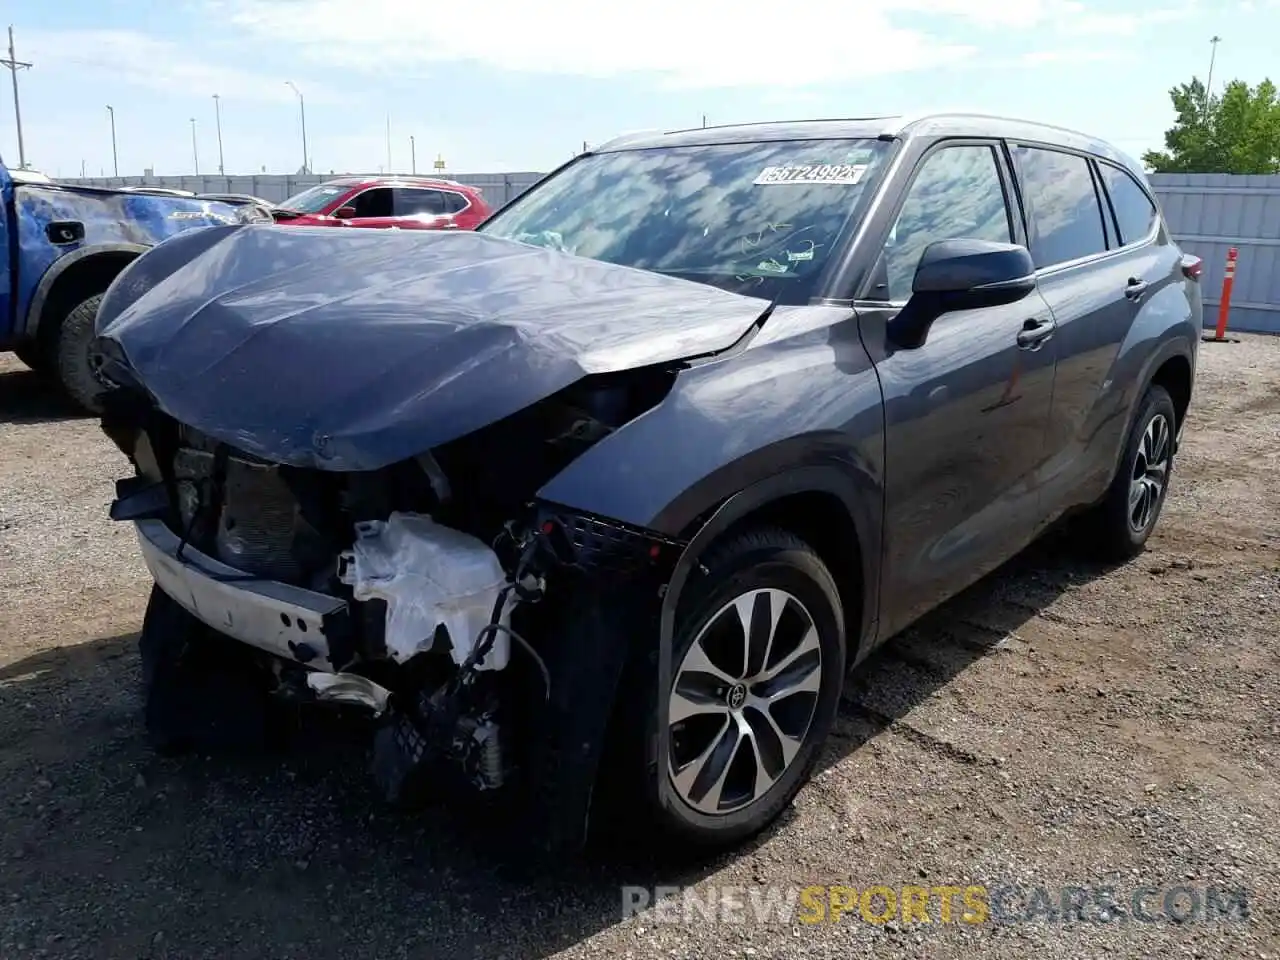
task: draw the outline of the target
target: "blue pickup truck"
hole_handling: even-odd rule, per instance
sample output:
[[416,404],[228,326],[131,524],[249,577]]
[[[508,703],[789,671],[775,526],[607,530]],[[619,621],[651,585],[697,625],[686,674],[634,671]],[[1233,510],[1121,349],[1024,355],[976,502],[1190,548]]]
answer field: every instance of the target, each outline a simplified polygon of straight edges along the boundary
[[233,203],[138,190],[117,190],[60,184],[28,171],[8,170],[0,160],[0,195],[4,212],[0,220],[0,351],[13,351],[25,364],[57,381],[73,401],[89,412],[96,412],[100,386],[88,358],[96,310],[104,292],[126,265],[147,249],[177,233],[206,226],[240,221],[244,207]]

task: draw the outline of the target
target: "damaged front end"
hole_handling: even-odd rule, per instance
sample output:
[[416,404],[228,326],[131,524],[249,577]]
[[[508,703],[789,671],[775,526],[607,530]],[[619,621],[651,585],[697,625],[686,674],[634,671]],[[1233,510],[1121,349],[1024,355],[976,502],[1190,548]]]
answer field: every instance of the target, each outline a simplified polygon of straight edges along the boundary
[[[252,648],[279,697],[345,704],[377,718],[373,772],[389,801],[409,803],[445,784],[478,791],[531,788],[546,815],[565,821],[549,830],[579,843],[617,680],[631,651],[627,636],[655,637],[661,591],[681,544],[538,499],[536,491],[590,446],[664,400],[675,378],[675,367],[659,366],[587,378],[485,427],[379,469],[341,472],[271,462],[176,421],[118,370],[119,388],[106,395],[103,429],[135,465],[135,476],[119,481],[111,516],[135,524],[143,555],[159,589],[206,627]],[[612,643],[583,642],[585,622],[592,638],[607,619]],[[554,774],[559,784],[549,793],[542,781]]]
[[[643,530],[540,498],[548,483],[593,446],[668,401],[680,370],[742,346],[770,313],[761,300],[692,281],[553,251],[475,232],[286,230],[242,224],[175,239],[138,259],[105,297],[97,319],[96,360],[107,383],[102,426],[134,463],[137,476],[121,482],[112,516],[136,523],[144,557],[161,591],[183,616],[266,663],[273,692],[351,704],[378,715],[375,772],[389,798],[409,800],[422,784],[458,778],[467,789],[525,786],[555,845],[580,841],[619,679],[637,647],[657,645],[661,592],[681,546]],[[627,465],[639,484],[650,464]]]

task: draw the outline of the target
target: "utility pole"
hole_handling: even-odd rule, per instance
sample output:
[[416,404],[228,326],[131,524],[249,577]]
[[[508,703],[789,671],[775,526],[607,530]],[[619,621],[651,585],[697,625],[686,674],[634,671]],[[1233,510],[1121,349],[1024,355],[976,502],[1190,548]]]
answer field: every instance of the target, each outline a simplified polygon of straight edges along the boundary
[[415,139],[413,135],[410,135],[409,139],[411,148],[411,173],[416,176],[416,152]]
[[303,95],[299,89],[290,81],[286,81],[286,85],[290,87],[298,97],[301,117],[302,142],[304,158],[302,171],[305,175],[310,172],[309,153],[308,155],[305,113],[305,104]]
[[215,112],[217,135],[219,162],[218,171],[220,175],[225,175],[222,136],[220,120],[220,96],[216,93],[212,95],[215,103]]
[[0,63],[7,67],[11,73],[19,158],[19,169],[26,169],[27,165],[26,161],[21,117],[17,74],[20,69],[29,69],[33,66],[30,62],[18,61],[15,52],[13,26],[8,27],[8,58],[0,60]]
[[114,109],[110,104],[105,107],[109,111],[111,126],[111,136],[113,160],[113,176],[119,178],[116,130],[114,120]]
[[1213,62],[1217,57],[1217,47],[1223,39],[1215,34],[1207,40],[1210,51],[1208,55],[1208,80],[1204,85],[1204,116],[1208,117],[1208,110],[1213,94]]
[[192,137],[194,171],[195,175],[199,176],[198,154],[196,128],[196,118],[190,118]]

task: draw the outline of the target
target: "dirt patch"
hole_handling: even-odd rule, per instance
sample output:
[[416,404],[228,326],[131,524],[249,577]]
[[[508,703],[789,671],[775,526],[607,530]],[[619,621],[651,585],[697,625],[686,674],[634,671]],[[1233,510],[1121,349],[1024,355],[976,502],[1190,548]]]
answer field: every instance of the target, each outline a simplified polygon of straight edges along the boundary
[[[593,861],[529,877],[486,843],[483,827],[454,810],[392,816],[376,804],[357,743],[335,737],[279,761],[157,758],[140,737],[135,639],[148,584],[129,530],[105,519],[113,481],[127,466],[90,421],[73,417],[16,361],[0,358],[0,639],[0,957],[70,957],[778,957],[1276,956],[1280,948],[1277,869],[1280,859],[1280,478],[1280,340],[1246,336],[1238,344],[1204,345],[1193,412],[1164,516],[1146,555],[1116,570],[1081,565],[1056,539],[1038,545],[910,630],[870,661],[852,684],[822,770],[775,831],[736,855],[686,874]],[[1115,888],[1127,913],[1106,923],[1040,915],[1032,922],[940,923],[866,923],[856,910],[837,925],[719,912],[720,922],[651,913],[623,921],[621,887],[625,885],[696,885],[753,903],[806,885],[1013,885]],[[1129,891],[1146,886],[1248,888],[1252,920],[1146,922],[1127,910]]]

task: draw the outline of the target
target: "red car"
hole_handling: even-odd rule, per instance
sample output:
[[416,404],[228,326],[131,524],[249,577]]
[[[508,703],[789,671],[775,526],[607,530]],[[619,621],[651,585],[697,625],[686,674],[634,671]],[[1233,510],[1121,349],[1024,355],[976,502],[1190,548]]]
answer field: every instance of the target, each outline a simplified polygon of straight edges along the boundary
[[476,188],[450,180],[414,177],[374,178],[347,177],[327,181],[293,196],[271,209],[276,222],[290,225],[417,229],[473,229],[490,215],[491,210]]

